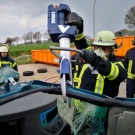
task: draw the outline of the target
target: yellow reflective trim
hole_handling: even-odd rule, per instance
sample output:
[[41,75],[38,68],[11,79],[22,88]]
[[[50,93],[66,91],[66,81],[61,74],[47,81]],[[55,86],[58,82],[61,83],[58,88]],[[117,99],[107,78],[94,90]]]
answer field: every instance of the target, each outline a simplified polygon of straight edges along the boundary
[[86,48],[86,50],[93,51],[95,49],[91,46],[90,46]]
[[79,67],[80,66],[76,65],[76,69],[78,72]]
[[75,66],[76,72],[75,71],[73,80],[74,82],[78,82],[78,78],[79,79],[77,76],[78,70],[78,65]]
[[1,66],[1,60],[0,62],[0,68]]
[[118,64],[122,66],[124,68],[125,68],[123,63],[120,61],[119,62],[115,62],[114,64]]
[[74,105],[79,113],[80,112],[83,110],[83,104],[80,100],[76,99],[74,99]]
[[133,60],[129,60],[128,69],[128,73],[131,73],[132,66],[133,62]]
[[[75,75],[75,80],[74,78],[75,82],[78,82],[78,86],[77,84],[76,88],[79,88],[81,83],[82,76],[84,72],[88,67],[85,63],[85,65],[83,65],[81,72],[78,79],[77,74],[76,72]],[[82,112],[83,108],[83,102],[77,99],[73,99],[75,100],[73,101],[76,108],[78,112]],[[78,72],[78,65],[76,65],[76,69]]]
[[83,38],[84,37],[84,33],[79,34],[76,38],[76,40],[79,40]]
[[1,64],[10,64],[12,62],[8,61],[1,61]]
[[129,78],[135,80],[135,75],[131,73],[132,69],[133,60],[129,60],[128,66],[128,70],[127,74],[128,74],[127,78]]
[[92,48],[93,47],[87,47],[86,50],[88,50]]
[[111,71],[109,75],[107,76],[106,76],[109,80],[113,80],[118,76],[119,72],[118,66],[113,63],[111,63]]
[[75,82],[78,82],[78,78],[72,80]]
[[[5,65],[10,65],[10,66],[12,69],[15,65],[13,67],[12,62],[8,61],[1,61],[1,66],[2,64]],[[15,64],[16,64],[16,63],[15,62]]]
[[128,74],[127,77],[128,78],[135,80],[135,75],[130,73],[126,73]]
[[80,73],[78,81],[78,86],[77,84],[76,88],[80,88],[82,77],[84,73],[84,72],[88,67],[88,65],[84,64]]
[[103,92],[104,84],[104,78],[106,77],[101,76],[103,75],[98,74],[96,79],[96,83],[94,92],[100,94],[104,93]]
[[15,61],[12,65],[12,69],[15,65],[16,67],[16,63]]

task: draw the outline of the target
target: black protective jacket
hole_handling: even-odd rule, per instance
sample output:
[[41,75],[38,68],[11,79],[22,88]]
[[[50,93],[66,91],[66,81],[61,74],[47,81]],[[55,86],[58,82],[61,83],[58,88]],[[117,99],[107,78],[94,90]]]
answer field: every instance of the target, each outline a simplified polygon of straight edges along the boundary
[[18,72],[18,68],[16,63],[12,58],[8,56],[4,57],[0,56],[0,67],[3,67],[7,65],[14,69],[14,70]]
[[[77,70],[74,73],[74,78],[75,86],[78,88],[80,88],[88,90],[95,92],[95,89],[98,89],[98,87],[101,87],[101,91],[103,91],[99,94],[103,94],[113,98],[117,96],[119,92],[119,87],[121,82],[125,80],[127,75],[126,71],[124,68],[123,61],[119,58],[114,55],[111,55],[109,58],[109,60],[105,60],[100,57],[101,61],[97,63],[98,66],[94,69],[89,68],[89,64],[86,64],[85,64],[86,66],[82,65],[77,66]],[[88,45],[85,40],[84,38],[79,41],[75,42],[76,47],[79,49],[83,49],[87,47],[88,47]],[[99,72],[93,72],[93,70],[97,70]],[[118,72],[115,72],[115,68],[116,70]],[[113,74],[115,74],[114,77],[113,76],[112,78]],[[87,65],[88,65],[88,68],[86,68]],[[81,75],[79,74],[84,73]],[[97,90],[96,92],[98,93]],[[85,66],[85,70],[84,69]],[[83,69],[83,73],[82,71]],[[98,77],[99,76],[101,77]],[[98,86],[99,85],[101,86]]]

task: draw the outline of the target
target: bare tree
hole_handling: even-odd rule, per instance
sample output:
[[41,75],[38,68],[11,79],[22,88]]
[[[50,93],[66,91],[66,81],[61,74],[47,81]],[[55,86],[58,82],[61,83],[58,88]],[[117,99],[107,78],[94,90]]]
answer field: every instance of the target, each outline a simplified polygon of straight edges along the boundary
[[49,34],[47,30],[46,30],[44,34],[43,33],[43,37],[48,41],[51,41],[50,35]]
[[30,43],[33,43],[33,37],[34,33],[31,31],[27,33],[27,37],[29,41],[30,39]]
[[28,39],[27,33],[26,35],[25,33],[22,37],[23,41],[24,39],[25,45]]
[[39,32],[37,32],[33,35],[33,39],[37,40],[36,41],[36,43],[42,42],[40,40],[42,36],[43,35]]
[[20,37],[15,37],[15,41],[13,41],[17,43],[17,46],[19,41],[20,41]]
[[131,7],[130,9],[125,16],[125,24],[127,24],[128,28],[131,29],[135,28],[135,6]]

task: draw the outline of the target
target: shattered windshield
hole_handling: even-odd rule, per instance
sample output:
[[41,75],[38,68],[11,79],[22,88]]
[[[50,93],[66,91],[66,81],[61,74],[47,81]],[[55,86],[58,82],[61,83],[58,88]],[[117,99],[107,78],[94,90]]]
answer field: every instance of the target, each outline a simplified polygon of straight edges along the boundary
[[[106,116],[108,111],[108,107],[104,107],[92,104],[87,102],[81,101],[77,99],[71,98],[68,97],[67,103],[64,103],[63,100],[62,96],[57,96],[57,101],[59,113],[66,121],[70,123],[71,127],[74,132],[75,135],[78,135],[87,134],[87,131],[89,134],[96,135],[100,135],[98,134],[105,135],[106,135],[106,130],[105,126],[106,122]],[[77,103],[79,104],[77,108],[76,102]]]

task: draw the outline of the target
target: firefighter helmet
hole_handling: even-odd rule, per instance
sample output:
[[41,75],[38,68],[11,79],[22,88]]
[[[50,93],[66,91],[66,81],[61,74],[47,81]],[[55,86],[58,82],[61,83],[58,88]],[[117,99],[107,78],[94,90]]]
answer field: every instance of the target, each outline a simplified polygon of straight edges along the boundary
[[92,45],[101,46],[114,46],[116,42],[115,41],[115,36],[113,32],[107,30],[103,30],[103,31],[98,32],[95,37],[94,42],[93,41]]
[[0,52],[8,52],[8,48],[4,46],[1,46],[0,48]]

